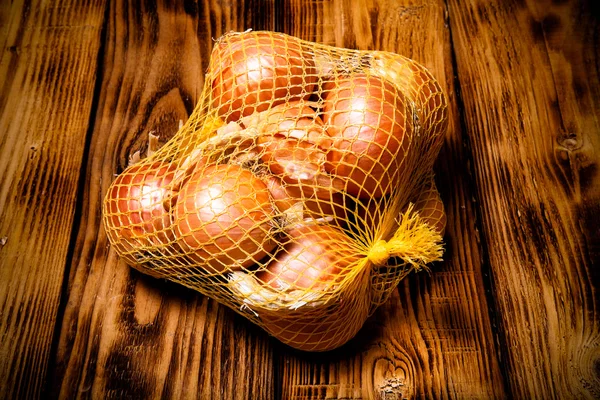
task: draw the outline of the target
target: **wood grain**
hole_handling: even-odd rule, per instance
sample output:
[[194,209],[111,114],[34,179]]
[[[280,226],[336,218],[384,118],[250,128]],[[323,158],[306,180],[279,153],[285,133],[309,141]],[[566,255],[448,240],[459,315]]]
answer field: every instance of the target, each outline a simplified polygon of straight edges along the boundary
[[93,91],[104,11],[104,1],[82,3],[66,1],[59,6],[37,1],[26,2],[18,1],[2,5],[0,15],[0,133],[0,286],[0,398],[40,397],[48,367],[72,228],[85,140],[91,112],[92,96],[81,95]]
[[98,102],[90,145],[82,203],[82,216],[78,230],[68,287],[68,299],[60,329],[60,337],[51,385],[52,396],[63,398],[271,398],[274,386],[271,342],[265,334],[231,311],[204,297],[179,286],[154,279],[136,272],[120,261],[110,248],[101,223],[101,202],[110,182],[126,166],[129,155],[146,145],[148,131],[155,131],[165,142],[177,129],[179,120],[186,120],[199,99],[212,45],[212,38],[232,29],[243,30],[250,26],[272,29],[273,4],[263,2],[239,2],[237,6],[219,1],[202,3],[140,2],[113,1],[109,8]]
[[515,398],[600,398],[600,329],[598,309],[600,184],[598,172],[600,153],[598,43],[598,21],[592,12],[592,2],[568,1],[481,1],[459,2],[451,0],[449,4],[459,77],[463,94],[465,123],[474,155],[474,165],[483,220],[483,237],[486,242],[501,330],[502,355],[507,361],[507,378]]
[[412,276],[402,282],[397,293],[368,321],[358,337],[344,348],[320,358],[301,354],[281,352],[282,398],[297,399],[343,398],[384,399],[417,398],[502,398],[506,396],[490,320],[483,276],[482,249],[478,241],[476,210],[472,200],[474,193],[469,180],[468,159],[469,155],[464,146],[454,87],[450,35],[444,1],[369,1],[361,2],[339,1],[305,2],[292,0],[285,3],[284,31],[306,39],[344,47],[393,51],[412,58],[428,67],[441,83],[449,97],[451,120],[444,147],[437,166],[437,180],[448,214],[448,224],[446,261],[435,266],[430,276],[423,274]]
[[[0,398],[170,398],[307,399],[494,398],[541,399],[600,398],[600,326],[598,312],[600,241],[600,127],[599,10],[594,0],[296,0],[82,1],[7,1],[0,5],[0,277]],[[307,354],[286,347],[232,311],[186,288],[140,274],[119,260],[109,245],[101,223],[100,206],[107,187],[135,151],[144,148],[151,130],[167,141],[198,102],[213,40],[229,30],[274,29],[321,43],[354,48],[391,50],[426,64],[447,92],[450,106],[450,127],[436,167],[438,185],[448,213],[445,261],[434,265],[431,273],[411,274],[348,345],[328,353]]]

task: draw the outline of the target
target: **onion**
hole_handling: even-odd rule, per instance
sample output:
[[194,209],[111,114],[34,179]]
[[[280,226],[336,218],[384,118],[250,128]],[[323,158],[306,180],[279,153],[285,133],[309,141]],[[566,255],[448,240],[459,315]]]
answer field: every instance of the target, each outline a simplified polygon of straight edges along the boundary
[[335,289],[362,258],[353,245],[353,241],[338,228],[324,224],[304,224],[289,229],[290,239],[268,264],[265,269],[259,270],[251,280],[246,273],[233,273],[233,291],[242,298],[249,307],[257,312],[261,325],[268,332],[282,342],[300,350],[313,351],[326,351],[340,346],[352,338],[364,323],[368,315],[369,304],[368,299],[370,287],[366,285],[361,285],[336,293]]
[[370,63],[373,72],[398,86],[403,93],[416,105],[416,109],[420,116],[422,132],[428,132],[422,139],[427,145],[432,154],[437,154],[445,139],[443,134],[447,126],[447,101],[439,84],[425,67],[405,57],[395,54],[384,52],[377,52]]
[[331,292],[345,277],[350,270],[360,259],[349,238],[338,229],[327,225],[313,225],[303,226],[290,232],[292,240],[267,267],[268,270],[256,272],[256,279],[279,291],[302,293],[299,300],[294,306],[283,309],[260,309],[259,314],[263,328],[279,340],[297,349],[308,351],[326,351],[341,346],[354,336],[364,323],[368,315],[368,286],[359,287],[349,292],[351,296],[346,296],[342,293],[334,298]]
[[332,175],[347,179],[346,190],[349,194],[362,198],[369,197],[379,197],[391,191],[399,175],[403,160],[410,144],[412,132],[410,111],[405,97],[394,85],[376,76],[369,76],[362,73],[358,73],[327,82],[323,87],[323,119],[327,126],[327,130],[333,141],[325,168]]
[[215,47],[211,56],[211,78],[213,107],[217,108],[218,115],[228,122],[237,120],[254,112],[266,110],[270,107],[296,98],[308,98],[313,90],[317,79],[312,56],[303,50],[300,40],[287,35],[263,32],[246,32],[226,35]]
[[171,228],[170,202],[173,194],[169,187],[174,177],[176,169],[174,165],[158,162],[148,164],[137,164],[130,167],[117,177],[109,189],[106,202],[107,216],[105,220],[107,231],[114,244],[121,246],[122,250],[130,251],[136,247],[163,245],[169,243],[174,237]]
[[360,259],[351,239],[341,230],[330,225],[322,224],[305,224],[291,228],[288,233],[290,239],[287,244],[283,244],[284,250],[278,252],[275,258],[264,269],[256,273],[256,278],[275,289],[287,291],[292,290],[306,290],[322,292],[328,289],[332,289],[343,280],[353,264]]
[[260,316],[261,324],[267,332],[282,342],[294,348],[304,351],[328,351],[340,347],[356,335],[368,317],[369,304],[366,300],[368,296],[367,289],[354,292],[347,298],[339,298],[327,304],[320,304],[316,306],[303,306],[293,310],[260,310]]
[[234,270],[249,266],[255,263],[273,249],[276,243],[273,237],[271,221],[275,213],[267,186],[249,171],[238,165],[215,165],[196,170],[190,179],[182,186],[174,212],[174,219],[177,242],[183,251],[187,253],[193,261],[200,263],[212,272],[220,273],[229,270]]

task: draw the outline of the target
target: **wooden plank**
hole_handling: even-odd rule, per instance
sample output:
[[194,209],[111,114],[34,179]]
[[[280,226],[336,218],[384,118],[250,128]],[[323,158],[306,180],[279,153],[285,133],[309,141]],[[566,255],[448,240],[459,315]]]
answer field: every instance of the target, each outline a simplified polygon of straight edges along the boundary
[[36,398],[41,396],[47,373],[70,239],[85,141],[90,118],[105,1],[81,2],[66,1],[60,2],[35,1],[2,3],[0,14],[0,179],[0,301],[0,398]]
[[490,306],[486,299],[481,246],[478,241],[476,205],[471,202],[474,194],[468,168],[470,155],[464,144],[453,78],[450,35],[444,1],[374,1],[354,2],[337,0],[310,2],[290,0],[285,5],[283,30],[306,39],[343,47],[393,51],[412,58],[426,65],[438,79],[448,95],[451,119],[444,146],[436,167],[438,185],[448,212],[445,261],[434,266],[431,275],[423,274],[413,275],[401,282],[398,292],[369,319],[357,338],[341,349],[325,355],[311,355],[281,351],[280,369],[283,377],[282,392],[286,399],[355,398],[399,399],[404,398],[502,398],[506,396],[488,310]]
[[600,158],[600,93],[597,4],[591,1],[450,1],[449,5],[451,27],[456,46],[457,64],[464,102],[465,123],[474,155],[474,166],[482,209],[483,235],[487,244],[495,297],[500,314],[502,353],[507,362],[507,376],[514,398],[599,398],[600,317],[598,312],[600,237],[600,177],[598,173]]
[[51,392],[54,397],[131,398],[270,398],[274,386],[271,342],[267,335],[235,313],[196,293],[174,284],[160,281],[136,272],[119,260],[109,245],[101,223],[101,201],[114,175],[124,168],[131,153],[145,145],[148,132],[153,129],[165,141],[176,131],[179,119],[186,120],[199,99],[212,45],[212,39],[229,30],[244,30],[250,27],[272,29],[273,3],[261,1],[249,1],[236,3],[210,2],[173,4],[169,1],[146,2],[112,1],[109,12],[100,93],[88,160],[81,221],[78,231],[68,288],[68,300],[62,323]]

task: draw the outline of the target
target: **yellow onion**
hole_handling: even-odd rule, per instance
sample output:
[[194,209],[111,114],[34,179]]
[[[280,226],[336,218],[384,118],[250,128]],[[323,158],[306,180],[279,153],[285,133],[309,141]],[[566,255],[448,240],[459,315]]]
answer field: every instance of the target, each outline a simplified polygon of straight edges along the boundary
[[257,262],[275,247],[276,243],[273,236],[272,221],[275,213],[267,186],[250,171],[236,164],[225,165],[210,166],[196,170],[180,191],[174,211],[174,222],[178,245],[193,260],[213,272],[221,273],[227,270],[234,270],[249,266]]
[[358,261],[359,257],[351,239],[340,229],[327,224],[307,223],[292,228],[287,231],[290,240],[283,245],[284,249],[278,252],[273,260],[269,262],[265,269],[256,272],[256,278],[268,285],[279,290],[301,290],[322,291],[333,288],[343,280],[353,264]]
[[324,100],[323,113],[322,117],[333,143],[328,153],[328,162],[324,168],[332,175],[346,179],[346,191],[350,194],[361,198],[379,197],[391,191],[399,175],[402,162],[410,144],[412,132],[412,112],[404,95],[392,84],[376,76],[370,76],[363,73],[359,73],[340,77],[324,83],[322,96]]
[[170,202],[174,193],[170,189],[170,185],[175,175],[176,169],[174,165],[160,162],[133,165],[120,174],[111,185],[105,202],[106,212],[105,222],[107,231],[113,242],[123,250],[130,252],[133,248],[168,244],[173,238],[171,226]]
[[213,105],[217,109],[218,115],[227,122],[236,121],[255,112],[259,112],[290,99],[308,98],[314,89],[316,78],[313,57],[303,50],[299,39],[282,34],[262,32],[245,32],[226,35],[216,44],[212,54],[210,67]]
[[304,351],[320,352],[332,350],[343,345],[356,335],[368,317],[368,303],[363,300],[366,293],[354,292],[352,297],[340,298],[326,304],[322,303],[315,306],[306,305],[293,310],[260,310],[259,317],[265,330],[280,341],[294,348]]

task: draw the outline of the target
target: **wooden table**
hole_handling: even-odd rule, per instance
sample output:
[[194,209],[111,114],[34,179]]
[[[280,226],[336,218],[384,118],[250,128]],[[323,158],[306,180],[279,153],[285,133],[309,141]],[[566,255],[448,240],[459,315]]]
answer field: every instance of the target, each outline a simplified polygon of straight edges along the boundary
[[[0,378],[1,398],[109,398],[388,399],[425,398],[486,399],[490,398],[561,399],[600,398],[600,160],[599,9],[596,1],[540,0],[336,0],[104,1],[14,1],[0,5]],[[334,46],[395,51],[425,64],[440,81],[450,101],[450,127],[435,171],[448,214],[445,261],[434,265],[431,273],[411,274],[347,346],[326,354],[306,354],[286,347],[232,311],[188,289],[137,273],[119,259],[109,245],[101,221],[101,200],[115,173],[125,168],[129,155],[143,146],[151,129],[166,140],[193,111],[200,94],[213,40],[227,31],[272,29]]]

